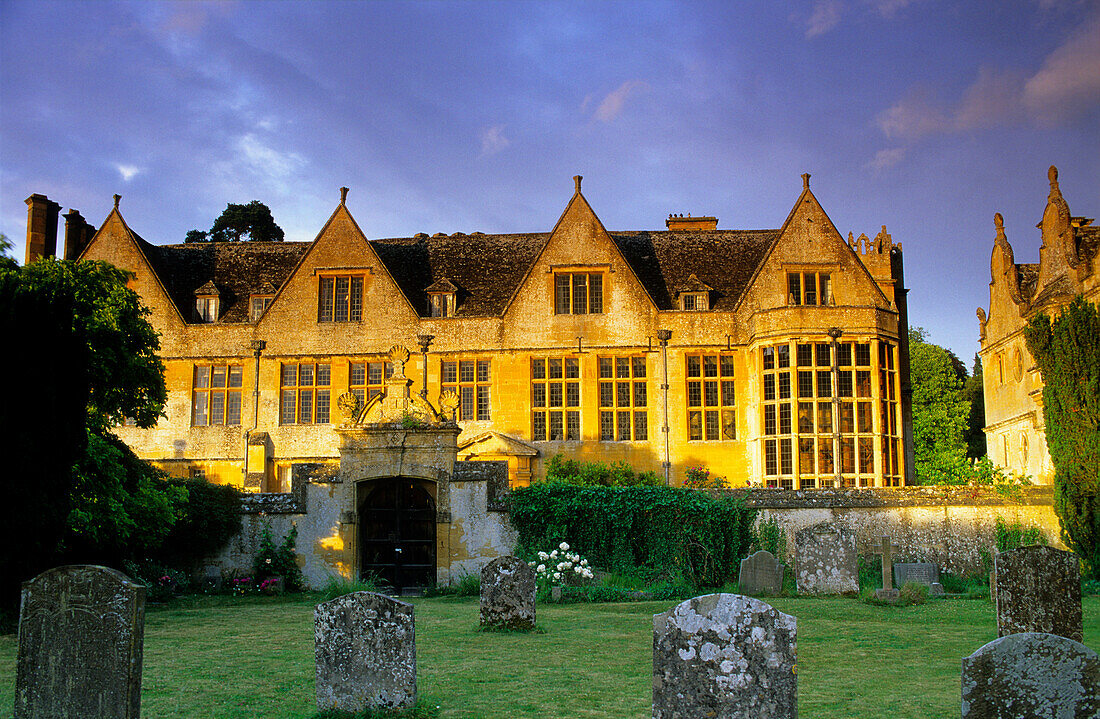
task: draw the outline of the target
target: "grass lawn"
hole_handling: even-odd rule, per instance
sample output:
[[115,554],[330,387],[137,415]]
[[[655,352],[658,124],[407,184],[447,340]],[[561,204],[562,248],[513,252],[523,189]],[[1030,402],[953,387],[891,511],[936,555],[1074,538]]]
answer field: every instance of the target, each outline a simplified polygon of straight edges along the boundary
[[[415,599],[421,700],[442,706],[442,717],[547,717],[641,718],[650,716],[652,615],[672,607],[673,601],[614,604],[539,605],[540,634],[477,633],[477,599]],[[939,600],[917,607],[877,607],[851,599],[779,598],[770,603],[798,619],[799,711],[806,719],[856,719],[958,717],[960,660],[996,636],[994,611],[988,600]],[[314,714],[312,608],[316,598],[309,595],[290,598],[188,598],[173,606],[150,608],[146,620],[142,715],[146,719],[226,718],[307,719]],[[11,715],[14,698],[16,637],[0,635],[0,717]],[[1085,644],[1100,651],[1100,596],[1084,599]]]

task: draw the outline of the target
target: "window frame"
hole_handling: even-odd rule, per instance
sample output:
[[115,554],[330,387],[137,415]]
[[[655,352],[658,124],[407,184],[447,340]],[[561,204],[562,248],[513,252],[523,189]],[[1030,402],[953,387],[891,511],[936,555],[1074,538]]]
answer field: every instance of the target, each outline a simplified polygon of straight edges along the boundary
[[[553,306],[555,315],[605,315],[606,299],[606,270],[563,270],[553,272]],[[577,301],[577,291],[583,287],[584,291],[583,303]],[[584,277],[583,286],[578,282]]]
[[220,298],[215,295],[205,295],[196,297],[195,306],[196,321],[203,324],[214,323],[218,321],[220,312]]
[[[786,294],[788,306],[819,307],[834,305],[834,297],[832,277],[834,273],[831,269],[827,271],[803,269],[792,269],[786,270]],[[813,290],[809,290],[808,280],[813,279]]]
[[[737,414],[736,357],[734,353],[690,352],[684,354],[685,388],[685,411],[687,438],[688,442],[720,442],[737,440]],[[708,374],[708,369],[711,365],[715,374]],[[713,383],[713,394],[709,391]]]
[[[364,306],[365,286],[365,272],[326,273],[318,275],[317,290],[317,323],[362,323]],[[343,300],[339,296],[341,281],[346,281],[345,294]]]
[[[191,427],[230,426],[240,426],[243,409],[243,364],[226,363],[202,363],[193,365],[191,397]],[[217,369],[223,369],[221,384],[217,384]],[[215,408],[220,399],[219,415],[215,415]]]
[[[459,399],[456,415],[458,421],[491,421],[492,417],[491,405],[492,391],[492,363],[490,358],[472,357],[474,358],[459,357],[452,359],[440,359],[440,380],[441,394],[451,391],[455,392]],[[468,367],[470,374],[465,374]]]
[[[366,359],[350,361],[348,367],[348,391],[356,395],[362,406],[378,395],[385,394],[386,380],[393,376],[393,362],[380,359],[373,360]],[[361,381],[356,380],[361,376]],[[379,377],[375,382],[374,377]]]
[[[529,364],[531,395],[531,431],[532,441],[580,441],[582,437],[582,390],[579,358],[574,356],[531,356]],[[554,371],[555,364],[559,370],[556,377]]]
[[597,357],[597,381],[599,442],[649,442],[649,372],[645,355],[602,355]]
[[[279,426],[298,425],[302,426],[332,424],[331,410],[332,382],[331,362],[305,362],[280,362]],[[288,367],[294,367],[294,384],[287,384],[287,371]],[[310,379],[308,383],[303,382],[303,368],[310,368]],[[304,409],[307,405],[305,399],[307,392],[309,396],[308,409],[310,418],[303,420]],[[293,403],[293,416],[288,419],[288,397]],[[322,383],[322,373],[325,379]]]
[[[250,295],[249,312],[251,322],[257,322],[270,306],[274,298],[274,295],[262,294]],[[259,308],[256,304],[259,303]]]

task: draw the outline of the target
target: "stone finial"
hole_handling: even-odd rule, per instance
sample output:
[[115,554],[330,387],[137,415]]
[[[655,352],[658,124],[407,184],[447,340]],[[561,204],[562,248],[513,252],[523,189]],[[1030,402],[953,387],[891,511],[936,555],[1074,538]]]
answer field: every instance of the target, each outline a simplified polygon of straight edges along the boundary
[[120,204],[121,196],[120,194],[114,194],[113,196],[114,208],[118,210]]
[[1002,215],[999,212],[994,214],[994,221],[996,232],[996,236],[995,241],[1007,241],[1007,239],[1004,228],[1004,224]]
[[808,191],[810,184],[809,186],[809,181],[811,176],[810,173],[804,173],[801,175],[803,182],[803,189]]
[[1055,165],[1051,165],[1048,169],[1048,179],[1050,183],[1051,189],[1053,190],[1058,188],[1058,171]]
[[575,184],[575,192],[580,195],[581,192],[581,187],[582,175],[576,175],[573,177]]
[[340,190],[341,199],[340,200],[340,205],[345,205],[347,196],[349,189],[348,187],[341,187]]

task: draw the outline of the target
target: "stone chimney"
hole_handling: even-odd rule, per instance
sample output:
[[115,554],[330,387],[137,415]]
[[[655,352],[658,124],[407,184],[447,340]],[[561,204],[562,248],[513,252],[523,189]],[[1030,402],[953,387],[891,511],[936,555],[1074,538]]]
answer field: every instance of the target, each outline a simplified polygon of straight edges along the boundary
[[58,219],[60,205],[50,200],[46,196],[39,194],[33,194],[25,200],[28,207],[28,216],[25,255],[25,265],[42,258],[54,256],[56,252]]
[[65,222],[65,235],[64,260],[76,260],[87,246],[95,232],[95,227],[87,223],[77,209],[70,209],[70,211],[64,214]]
[[712,216],[693,217],[689,214],[685,218],[683,214],[677,215],[670,214],[666,222],[666,226],[668,230],[716,230],[718,219]]

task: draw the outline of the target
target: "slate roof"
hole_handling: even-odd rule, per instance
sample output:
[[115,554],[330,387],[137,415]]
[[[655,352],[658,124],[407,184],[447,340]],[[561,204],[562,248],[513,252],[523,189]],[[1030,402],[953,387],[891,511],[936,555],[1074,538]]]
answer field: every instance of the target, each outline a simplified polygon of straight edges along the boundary
[[271,294],[267,283],[277,288],[282,286],[311,244],[295,242],[231,242],[154,245],[138,238],[141,248],[185,320],[194,322],[195,290],[212,281],[220,294],[219,322],[249,322],[249,295],[254,294]]
[[[372,247],[420,316],[428,316],[427,289],[448,279],[457,289],[455,317],[500,316],[549,238],[549,233],[503,234],[457,234],[371,240]],[[691,231],[613,231],[608,233],[659,309],[674,310],[677,290],[690,284],[692,275],[711,288],[710,308],[719,311],[732,311],[780,230],[695,230]],[[220,322],[249,322],[249,295],[271,293],[271,287],[282,287],[312,243],[304,242],[238,242],[153,245],[139,238],[139,243],[185,320],[194,321],[194,291],[212,281],[221,294]]]

